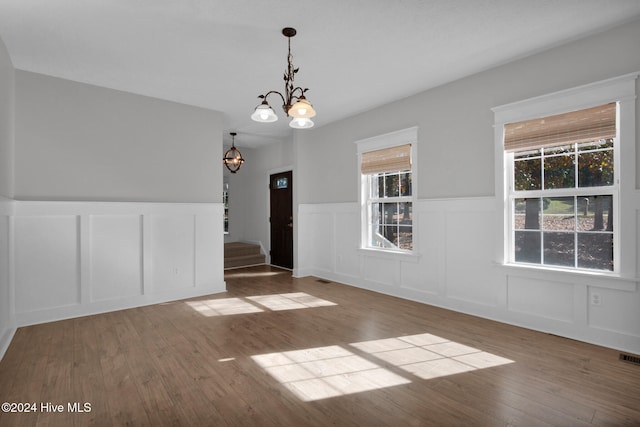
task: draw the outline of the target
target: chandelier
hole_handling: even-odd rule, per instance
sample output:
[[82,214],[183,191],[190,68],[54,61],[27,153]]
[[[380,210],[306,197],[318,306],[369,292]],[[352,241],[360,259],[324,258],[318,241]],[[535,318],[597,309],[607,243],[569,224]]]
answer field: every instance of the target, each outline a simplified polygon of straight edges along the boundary
[[275,94],[279,95],[283,103],[282,107],[287,116],[292,117],[289,127],[303,129],[312,127],[314,124],[311,118],[317,115],[311,104],[304,96],[308,88],[294,87],[294,78],[300,68],[294,68],[292,61],[292,57],[290,45],[292,37],[296,36],[296,29],[288,27],[282,29],[282,34],[288,38],[288,55],[287,59],[288,65],[284,75],[285,89],[284,95],[277,91],[272,90],[258,97],[262,99],[262,103],[257,106],[251,117],[254,121],[265,123],[275,122],[278,118],[274,111],[268,103],[267,98],[270,94]]
[[236,173],[240,168],[245,161],[242,157],[241,153],[235,146],[235,138],[236,132],[231,132],[230,134],[232,137],[232,147],[226,151],[223,158],[223,162],[227,168],[231,173]]

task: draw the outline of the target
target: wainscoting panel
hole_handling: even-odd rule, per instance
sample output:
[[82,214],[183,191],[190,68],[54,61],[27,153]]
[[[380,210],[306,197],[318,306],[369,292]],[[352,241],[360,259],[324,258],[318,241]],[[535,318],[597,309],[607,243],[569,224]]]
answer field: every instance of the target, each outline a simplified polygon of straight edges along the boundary
[[195,215],[150,215],[144,219],[150,223],[150,245],[149,249],[152,261],[151,280],[145,283],[145,292],[165,292],[171,289],[193,287],[195,278]]
[[360,241],[359,228],[360,221],[358,212],[348,211],[350,212],[337,212],[335,218],[335,236],[334,240],[339,244],[336,247],[336,272],[344,277],[357,278],[360,274],[360,264],[358,255],[356,250],[359,246]]
[[15,324],[20,326],[221,292],[225,290],[223,266],[223,204],[64,202],[34,202],[16,201],[12,217],[13,249],[13,271],[10,289],[14,290]]
[[142,248],[142,215],[92,215],[89,220],[91,241],[90,246],[90,290],[90,302],[142,295],[143,291]]
[[[636,354],[640,353],[640,295],[636,278],[631,277],[617,278],[601,275],[579,274],[542,269],[503,266],[498,254],[502,232],[496,220],[497,201],[492,197],[456,199],[420,200],[414,205],[414,236],[415,256],[388,255],[360,249],[360,208],[358,203],[307,204],[298,206],[298,263],[294,271],[297,276],[311,275],[371,290],[554,334],[619,349]],[[593,292],[598,292],[601,303],[595,306],[590,299]]]
[[224,256],[217,256],[222,252],[224,255],[223,242],[223,235],[221,238],[221,225],[222,209],[214,214],[197,214],[195,217],[196,221],[195,226],[195,284],[196,288],[205,287],[218,283],[223,280],[224,262]]
[[[589,287],[589,314],[588,321],[590,326],[596,328],[607,331],[616,331],[635,336],[640,338],[640,293],[620,292],[610,289],[593,287]],[[617,316],[610,316],[609,314],[612,308],[626,314]]]
[[380,257],[365,255],[363,255],[363,270],[362,277],[373,286],[373,289],[378,290],[384,289],[385,293],[390,292],[387,288],[399,287],[399,260],[387,259]]
[[0,360],[2,358],[11,341],[15,332],[15,328],[13,310],[13,296],[10,284],[12,274],[10,270],[11,262],[11,220],[13,205],[13,201],[0,196]]
[[508,276],[508,309],[512,311],[564,322],[571,322],[573,319],[573,286],[568,283],[553,282],[549,281],[542,282],[538,280],[513,276]]
[[468,206],[464,212],[449,212],[446,217],[446,240],[442,243],[446,250],[446,262],[447,282],[446,291],[448,297],[478,304],[493,306],[497,304],[496,296],[498,281],[494,279],[495,270],[492,266],[494,256],[493,251],[479,248],[494,248],[495,234],[492,229],[483,225],[493,222],[493,213],[480,210],[475,211],[469,210],[473,206]]
[[444,286],[439,285],[444,283],[445,266],[444,262],[446,258],[444,249],[445,231],[441,226],[445,220],[443,212],[417,209],[413,212],[414,220],[417,225],[415,232],[417,238],[413,239],[420,257],[414,262],[403,262],[401,268],[401,286],[409,292],[419,295],[425,293],[434,295],[439,294],[444,294]]
[[14,226],[15,250],[15,309],[16,313],[76,305],[80,303],[79,227],[79,217],[75,215],[44,215],[40,216],[15,217]]
[[308,222],[312,224],[308,238],[309,244],[313,246],[313,260],[315,268],[325,271],[330,272],[334,271],[335,261],[335,240],[334,236],[335,232],[335,212],[315,212],[308,218]]

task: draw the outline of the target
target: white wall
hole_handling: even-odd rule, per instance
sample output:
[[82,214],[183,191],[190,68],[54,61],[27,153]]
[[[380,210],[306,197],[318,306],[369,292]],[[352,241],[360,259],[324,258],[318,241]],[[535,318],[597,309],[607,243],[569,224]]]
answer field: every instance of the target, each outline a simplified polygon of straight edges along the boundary
[[[296,135],[296,162],[298,193],[298,258],[294,274],[302,276],[311,274],[398,296],[640,354],[640,300],[637,259],[634,276],[620,279],[574,274],[548,274],[539,271],[503,269],[499,267],[495,249],[503,235],[496,220],[493,107],[633,72],[640,70],[640,51],[636,48],[640,36],[640,20],[495,68],[341,121]],[[410,260],[372,255],[358,249],[360,224],[358,197],[358,173],[355,141],[411,127],[418,126],[418,202],[414,212],[418,235],[416,241],[419,257]],[[636,223],[640,225],[639,158],[635,160],[636,191],[626,205],[635,207]],[[590,295],[595,292],[601,296],[602,305],[590,305]],[[636,247],[640,238],[636,233]]]
[[13,156],[14,138],[13,134],[14,118],[14,70],[8,53],[2,40],[0,38],[0,358],[6,349],[12,337],[15,330],[11,303],[10,284],[10,218],[12,209],[13,183]]
[[186,203],[44,202],[17,201],[13,218],[15,317],[18,326],[191,297],[224,291],[222,243],[222,204]]

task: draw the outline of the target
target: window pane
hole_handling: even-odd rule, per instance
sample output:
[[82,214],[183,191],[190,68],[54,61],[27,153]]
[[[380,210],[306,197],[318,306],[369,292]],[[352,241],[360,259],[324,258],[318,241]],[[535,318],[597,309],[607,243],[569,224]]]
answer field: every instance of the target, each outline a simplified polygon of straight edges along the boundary
[[384,217],[383,210],[383,205],[380,203],[373,203],[371,206],[371,224],[374,226],[378,225],[383,223],[382,222]]
[[391,175],[385,175],[385,197],[399,197],[399,174],[393,174]]
[[574,197],[560,197],[558,198],[547,198],[543,199],[543,230],[558,230],[575,231],[575,225]]
[[524,160],[514,161],[514,186],[516,191],[535,190],[541,189],[541,159],[539,157]]
[[609,233],[578,233],[578,267],[583,268],[613,271],[613,235]]
[[382,205],[382,209],[381,213],[382,219],[381,223],[387,225],[397,224],[398,212],[398,203],[384,203],[380,205]]
[[372,175],[370,180],[371,184],[371,198],[380,198],[384,197],[384,175]]
[[575,263],[574,233],[550,232],[545,232],[543,236],[544,240],[544,264],[547,265],[568,266],[573,267]]
[[574,155],[564,155],[548,157],[545,157],[544,164],[544,171],[545,189],[560,188],[571,188],[575,187]]
[[514,251],[515,261],[518,262],[522,262],[540,264],[541,262],[541,235],[539,232],[529,231],[515,231]]
[[583,198],[581,198],[582,204],[582,208],[578,220],[578,230],[583,231],[613,231],[613,198],[609,195],[603,195],[599,196],[594,196]]
[[412,185],[411,172],[405,172],[401,174],[401,187],[400,192],[402,196],[411,196],[412,194]]
[[608,150],[604,151],[600,151],[580,153],[578,158],[579,178],[579,187],[606,186],[613,185],[614,166],[613,165],[613,151]]
[[396,244],[400,249],[407,250],[412,250],[412,226],[405,226],[403,225],[399,227],[399,238]]
[[400,216],[399,219],[400,224],[405,225],[412,225],[412,204],[411,202],[407,202],[405,203],[399,203]]
[[541,200],[538,198],[520,198],[514,200],[514,228],[517,230],[532,229],[539,230],[541,222]]
[[396,244],[397,228],[395,225],[393,226],[388,225],[383,227],[383,236],[390,242],[397,246]]

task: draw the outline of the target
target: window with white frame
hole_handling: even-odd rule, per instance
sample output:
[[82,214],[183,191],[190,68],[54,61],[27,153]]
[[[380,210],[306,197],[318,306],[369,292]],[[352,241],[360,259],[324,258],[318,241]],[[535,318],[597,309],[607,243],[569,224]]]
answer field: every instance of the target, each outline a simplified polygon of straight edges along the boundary
[[416,128],[411,129],[358,142],[361,175],[362,229],[362,247],[366,249],[376,249],[411,254],[414,250],[414,233],[413,212],[415,192],[413,159],[415,151]]
[[635,187],[635,86],[636,73],[496,108],[496,155],[503,160],[502,177],[496,181],[497,189],[504,188],[504,263],[544,267],[566,270],[611,273],[627,276],[632,275],[637,263],[634,239],[637,232],[633,217],[629,215]]
[[618,188],[615,170],[617,141],[616,128],[617,103],[609,103],[601,106],[504,125],[504,144],[509,164],[509,219],[512,231],[511,247],[513,262],[572,268],[614,271],[614,245],[617,228],[617,212]]

